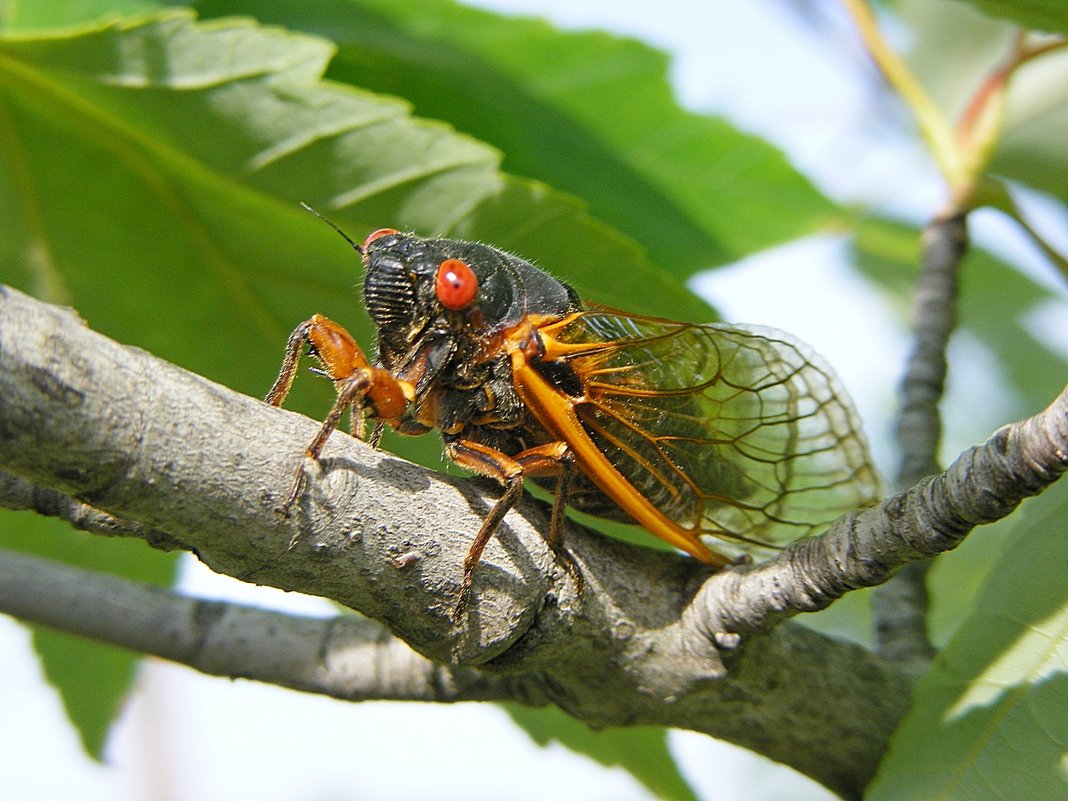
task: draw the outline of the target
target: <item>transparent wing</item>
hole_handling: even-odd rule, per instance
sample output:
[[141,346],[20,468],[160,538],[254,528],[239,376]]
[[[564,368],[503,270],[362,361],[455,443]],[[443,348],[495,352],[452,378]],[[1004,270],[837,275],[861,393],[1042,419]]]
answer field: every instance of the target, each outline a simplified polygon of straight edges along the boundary
[[592,310],[541,330],[565,346],[560,351],[586,391],[575,410],[588,435],[633,486],[673,522],[725,542],[727,554],[760,552],[820,531],[846,511],[875,502],[881,491],[853,405],[828,366],[811,350],[786,333],[763,327],[717,324],[701,326]]

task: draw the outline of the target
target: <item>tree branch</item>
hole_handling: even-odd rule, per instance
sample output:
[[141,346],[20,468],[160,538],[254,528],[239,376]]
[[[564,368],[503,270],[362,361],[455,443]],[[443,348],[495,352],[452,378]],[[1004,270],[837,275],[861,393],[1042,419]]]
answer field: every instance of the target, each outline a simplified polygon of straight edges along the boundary
[[515,677],[436,663],[418,654],[374,621],[352,615],[323,619],[297,616],[231,603],[190,598],[164,589],[0,548],[0,611],[26,620],[177,662],[209,675],[251,679],[346,700],[408,700],[442,702],[482,700],[508,700],[531,704],[546,703],[546,695],[532,675]]
[[908,359],[900,390],[902,408],[896,429],[901,461],[895,483],[895,489],[907,489],[926,477],[939,472],[938,453],[942,431],[939,407],[943,394],[947,368],[946,348],[956,322],[957,274],[968,245],[966,219],[963,214],[935,220],[924,232],[922,266],[916,290],[913,350]]
[[44,516],[53,517],[66,521],[74,529],[105,536],[117,536],[141,539],[154,548],[165,551],[188,550],[184,545],[165,532],[109,514],[58,491],[40,487],[8,473],[0,472],[0,508],[33,511]]
[[[938,218],[924,231],[922,264],[917,286],[914,319],[914,343],[901,384],[901,412],[895,432],[901,461],[895,481],[895,489],[901,490],[912,487],[925,477],[939,473],[938,450],[942,433],[939,404],[943,396],[947,367],[947,346],[956,322],[957,280],[960,264],[968,248],[967,220],[963,213]],[[879,653],[914,674],[922,674],[935,654],[927,632],[928,596],[926,582],[930,562],[918,561],[907,566],[873,593],[872,610],[876,647]]]
[[[1002,519],[1024,499],[1038,494],[1068,471],[1068,386],[1049,407],[1033,417],[997,430],[986,443],[967,450],[945,471],[883,501],[877,509],[853,512],[836,522],[824,535],[794,542],[775,558],[756,565],[743,566],[711,576],[702,588],[697,600],[707,605],[710,619],[719,621],[719,630],[740,632],[761,631],[787,615],[821,609],[851,590],[881,584],[901,566],[954,549],[976,526]],[[755,595],[757,603],[746,600]]]
[[[953,546],[972,524],[1006,514],[1024,494],[1033,494],[1066,468],[1066,397],[1050,414],[1005,430],[971,454],[969,466],[936,478],[873,509],[852,514],[824,536],[796,544],[770,563],[713,574],[695,561],[610,540],[569,524],[566,541],[587,586],[581,595],[544,543],[545,511],[527,498],[488,546],[478,570],[468,616],[457,624],[450,620],[464,555],[497,490],[431,473],[341,435],[332,437],[295,515],[281,518],[273,509],[287,493],[296,461],[318,426],[313,422],[227,390],[133,348],[123,347],[85,328],[73,313],[0,288],[0,467],[37,487],[48,488],[134,525],[111,533],[167,532],[161,541],[189,549],[217,571],[286,589],[329,597],[384,623],[395,635],[432,661],[460,664],[544,690],[544,698],[593,725],[660,724],[694,729],[740,744],[797,768],[846,797],[857,797],[871,777],[891,732],[908,705],[909,682],[902,673],[870,653],[787,623],[754,638],[786,615],[823,606],[850,588],[878,582],[907,560]],[[56,508],[70,510],[72,504],[40,493]],[[919,525],[938,525],[933,536]]]

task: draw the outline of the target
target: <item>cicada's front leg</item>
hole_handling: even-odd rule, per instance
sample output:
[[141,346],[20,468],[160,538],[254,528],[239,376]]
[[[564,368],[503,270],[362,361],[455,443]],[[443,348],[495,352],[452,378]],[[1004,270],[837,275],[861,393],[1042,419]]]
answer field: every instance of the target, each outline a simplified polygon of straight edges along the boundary
[[458,622],[466,609],[473,581],[473,575],[486,545],[498,528],[507,512],[515,505],[522,493],[524,476],[558,476],[547,543],[562,560],[581,592],[585,582],[570,555],[563,549],[561,536],[569,479],[573,466],[573,458],[565,442],[552,442],[527,449],[513,457],[480,443],[469,440],[457,439],[445,443],[449,457],[458,465],[481,475],[496,479],[505,487],[504,492],[484,519],[463,563],[463,576],[454,616]]
[[[363,439],[365,417],[369,415],[380,421],[389,422],[400,417],[414,396],[412,385],[395,377],[388,371],[371,365],[354,339],[344,328],[317,313],[293,331],[287,344],[284,361],[277,379],[265,399],[270,405],[281,406],[293,383],[302,349],[307,344],[309,352],[321,365],[321,372],[334,382],[337,398],[315,437],[304,451],[307,458],[318,459],[327,439],[337,427],[346,410],[352,408],[353,434]],[[307,480],[305,466],[303,462],[298,468],[291,494],[278,510],[286,514],[303,491]]]

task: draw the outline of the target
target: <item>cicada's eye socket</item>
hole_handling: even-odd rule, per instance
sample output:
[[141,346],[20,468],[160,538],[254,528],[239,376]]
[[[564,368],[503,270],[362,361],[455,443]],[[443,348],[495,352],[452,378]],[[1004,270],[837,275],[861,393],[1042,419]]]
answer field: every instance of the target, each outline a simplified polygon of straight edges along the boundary
[[362,249],[365,252],[372,242],[384,236],[400,233],[396,229],[388,228],[382,228],[371,233],[364,241]]
[[478,287],[478,279],[474,272],[468,264],[458,259],[447,259],[441,263],[437,271],[435,288],[438,300],[445,308],[454,311],[462,310],[471,305],[477,295]]

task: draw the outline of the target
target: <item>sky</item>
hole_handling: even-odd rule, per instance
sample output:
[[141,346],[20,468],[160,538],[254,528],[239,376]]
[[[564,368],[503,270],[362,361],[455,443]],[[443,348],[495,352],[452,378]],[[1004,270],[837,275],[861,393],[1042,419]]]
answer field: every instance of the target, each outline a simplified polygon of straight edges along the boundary
[[[0,652],[5,676],[0,689],[0,797],[24,800],[76,798],[80,801],[284,799],[545,799],[639,801],[651,796],[626,773],[600,767],[557,746],[539,749],[498,710],[488,705],[437,706],[387,703],[347,704],[252,683],[211,678],[177,666],[149,660],[108,744],[106,766],[85,759],[54,692],[43,682],[25,630],[7,618],[0,618]],[[724,114],[739,127],[771,139],[828,194],[839,201],[877,205],[920,223],[942,203],[942,185],[925,154],[900,133],[901,120],[873,93],[874,75],[856,66],[864,59],[844,21],[833,24],[840,48],[798,30],[804,22],[771,0],[696,3],[679,0],[478,0],[469,4],[516,13],[545,15],[564,28],[601,28],[641,38],[673,54],[672,79],[682,103],[697,111]],[[815,237],[760,254],[731,267],[696,278],[693,285],[730,319],[780,327],[802,337],[837,368],[869,426],[886,427],[896,376],[886,374],[885,359],[900,365],[908,343],[895,312],[853,275],[843,261],[842,243],[830,237]],[[671,735],[671,746],[692,785],[706,799],[826,801],[830,793],[786,769],[698,734]],[[242,584],[213,574],[190,559],[183,570],[183,591],[319,615],[334,614],[324,602]],[[987,415],[946,437],[968,443],[976,428],[987,432],[1003,421],[996,376],[983,375],[983,353],[976,352],[980,367],[972,374],[954,375],[949,401],[966,386],[989,397]],[[1068,244],[1068,227],[1062,211],[1033,200],[1055,238]],[[841,331],[864,330],[880,342],[881,364]],[[996,244],[1025,264],[1034,257],[1023,243],[998,234]],[[877,460],[889,469],[884,436],[874,435]],[[758,289],[770,281],[781,289],[773,298]],[[965,340],[953,347],[981,349]]]

